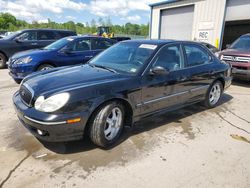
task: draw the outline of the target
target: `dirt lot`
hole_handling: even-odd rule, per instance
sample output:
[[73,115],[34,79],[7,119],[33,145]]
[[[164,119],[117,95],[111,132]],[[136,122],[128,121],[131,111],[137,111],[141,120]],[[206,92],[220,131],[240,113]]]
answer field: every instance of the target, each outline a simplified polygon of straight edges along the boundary
[[75,187],[193,187],[250,187],[250,88],[248,83],[236,83],[224,94],[220,106],[211,110],[207,110],[200,105],[196,105],[170,113],[143,120],[132,129],[125,130],[120,143],[115,147],[109,150],[102,150],[92,145],[88,140],[69,143],[50,144],[38,142],[19,122],[15,114],[11,99],[13,94],[18,88],[8,75],[7,70],[0,70],[0,187]]

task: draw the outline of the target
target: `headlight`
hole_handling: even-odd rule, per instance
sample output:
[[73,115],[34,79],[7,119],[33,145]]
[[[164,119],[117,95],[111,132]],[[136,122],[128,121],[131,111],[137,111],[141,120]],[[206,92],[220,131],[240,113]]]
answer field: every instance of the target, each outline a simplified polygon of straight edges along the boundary
[[215,55],[218,59],[220,54],[219,53],[219,52],[216,52]]
[[32,61],[32,59],[29,55],[28,57],[21,58],[16,60],[15,64],[26,64]]
[[35,109],[44,112],[53,112],[63,107],[68,101],[70,97],[70,94],[68,93],[61,93],[52,96],[46,99],[42,96],[38,97],[35,103]]

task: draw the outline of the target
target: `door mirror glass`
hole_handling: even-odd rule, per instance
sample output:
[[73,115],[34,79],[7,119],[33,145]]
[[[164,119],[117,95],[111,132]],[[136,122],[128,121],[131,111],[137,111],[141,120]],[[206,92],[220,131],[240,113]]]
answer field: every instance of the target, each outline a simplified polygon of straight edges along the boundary
[[153,67],[150,71],[150,75],[165,75],[169,74],[169,71],[166,69],[160,66],[157,66]]
[[61,50],[62,53],[67,54],[71,54],[72,53],[72,49],[68,48],[65,48]]

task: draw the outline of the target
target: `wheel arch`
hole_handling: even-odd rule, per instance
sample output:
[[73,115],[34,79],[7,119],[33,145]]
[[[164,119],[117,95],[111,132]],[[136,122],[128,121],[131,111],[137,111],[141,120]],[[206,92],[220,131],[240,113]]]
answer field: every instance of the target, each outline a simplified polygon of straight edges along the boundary
[[9,59],[5,52],[1,50],[0,49],[0,53],[4,55],[7,61]]
[[116,97],[109,98],[104,101],[100,102],[95,104],[91,111],[90,116],[88,118],[84,132],[87,132],[89,130],[90,124],[91,121],[94,116],[102,107],[111,102],[115,102],[115,101],[119,102],[124,106],[125,110],[125,121],[124,125],[126,126],[130,126],[131,127],[133,123],[133,109],[131,104],[127,99],[120,97],[116,96]]
[[219,77],[217,77],[213,82],[211,85],[213,85],[213,83],[217,82],[215,81],[220,81],[222,83],[223,87],[224,90],[225,86],[225,79],[221,76]]
[[35,67],[36,72],[37,71],[39,67],[45,64],[48,64],[54,67],[56,67],[58,66],[54,63],[50,61],[41,61],[43,62],[39,62]]

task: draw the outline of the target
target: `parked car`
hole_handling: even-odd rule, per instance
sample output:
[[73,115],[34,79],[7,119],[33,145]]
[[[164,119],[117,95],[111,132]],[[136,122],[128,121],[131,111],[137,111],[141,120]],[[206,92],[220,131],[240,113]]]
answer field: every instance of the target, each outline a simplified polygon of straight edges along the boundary
[[237,39],[232,45],[227,45],[228,48],[219,53],[218,55],[220,59],[227,62],[231,64],[232,66],[233,77],[244,80],[246,80],[250,81],[250,34],[246,34]]
[[200,43],[208,48],[211,52],[215,53],[219,52],[219,49],[212,45],[208,43],[204,42],[200,42]]
[[15,32],[1,39],[0,40],[0,68],[4,68],[6,67],[6,63],[8,60],[14,53],[27,50],[39,48],[46,46],[59,39],[68,36],[75,36],[76,34],[75,32],[66,30],[62,30],[42,29],[26,29],[28,30],[23,30]]
[[112,40],[100,37],[80,36],[75,36],[73,37],[69,37],[61,39],[43,48],[29,51],[20,52],[16,54],[9,59],[8,67],[10,72],[9,73],[16,82],[20,83],[25,76],[36,71],[41,71],[50,69],[55,67],[75,65],[87,62],[93,57],[105,49],[111,46],[116,42]]
[[154,114],[161,111],[171,110],[202,101],[209,108],[215,107],[218,103],[224,90],[231,84],[231,76],[230,65],[222,62],[212,53],[202,45],[194,42],[188,42],[165,40],[130,40],[118,43],[109,48],[91,60],[87,64],[65,68],[58,68],[36,73],[29,76],[24,79],[19,90],[13,95],[13,101],[19,118],[26,128],[39,139],[53,142],[74,140],[81,139],[84,135],[88,135],[95,144],[101,147],[108,147],[117,141],[125,125],[130,126],[135,122],[146,116]]

